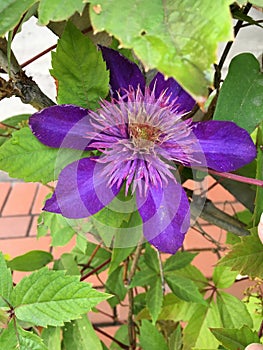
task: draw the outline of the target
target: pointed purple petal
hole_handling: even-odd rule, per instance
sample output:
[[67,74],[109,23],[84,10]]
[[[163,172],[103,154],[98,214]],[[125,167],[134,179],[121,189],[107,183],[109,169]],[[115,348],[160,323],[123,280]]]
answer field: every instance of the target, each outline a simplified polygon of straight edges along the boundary
[[170,96],[169,102],[175,101],[176,108],[174,109],[179,113],[186,113],[192,110],[195,104],[195,100],[181,87],[175,79],[171,78],[165,79],[161,73],[157,73],[151,82],[149,86],[152,91],[154,89],[156,99],[158,98],[162,92],[166,90],[165,96]]
[[[102,46],[100,46],[102,53],[103,57],[106,62],[107,67],[110,71],[110,84],[113,96],[117,97],[116,91],[119,91],[120,89],[124,89],[128,90],[130,85],[136,90],[139,84],[142,91],[144,91],[145,85],[145,80],[143,75],[138,66],[119,53],[118,51]],[[124,93],[120,91],[122,96]]]
[[101,176],[104,166],[92,159],[88,158],[85,158],[72,163],[67,166],[61,171],[55,191],[52,197],[46,201],[44,210],[61,214],[65,217],[74,219],[87,217],[96,213],[111,202],[118,192],[118,191],[114,186],[112,189],[108,188],[107,183],[108,179]]
[[186,195],[180,184],[176,184],[173,180],[169,180],[168,184],[164,189],[153,187],[150,188],[146,200],[138,195],[137,196],[137,201],[138,209],[143,221],[143,231],[145,238],[159,250],[168,253],[173,254],[182,246],[185,235],[190,225],[190,206]]
[[71,148],[83,150],[88,149],[89,140],[86,137],[86,132],[91,130],[89,115],[87,109],[72,105],[60,105],[46,108],[32,115],[28,121],[33,133],[38,139],[42,143],[50,147],[59,148],[61,147],[66,148]]
[[256,156],[256,148],[248,132],[242,128],[238,127],[235,123],[226,121],[207,121],[205,122],[198,122],[193,124],[193,132],[197,138],[205,156],[207,164],[206,166],[217,171],[224,172],[233,171],[251,162]]

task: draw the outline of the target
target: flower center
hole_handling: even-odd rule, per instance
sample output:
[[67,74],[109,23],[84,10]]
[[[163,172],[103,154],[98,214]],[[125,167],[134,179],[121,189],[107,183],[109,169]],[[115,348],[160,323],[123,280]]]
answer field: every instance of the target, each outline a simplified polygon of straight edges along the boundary
[[155,143],[159,141],[160,130],[157,128],[145,123],[130,123],[129,126],[129,133],[131,140],[135,146],[141,150],[148,150],[153,147]]

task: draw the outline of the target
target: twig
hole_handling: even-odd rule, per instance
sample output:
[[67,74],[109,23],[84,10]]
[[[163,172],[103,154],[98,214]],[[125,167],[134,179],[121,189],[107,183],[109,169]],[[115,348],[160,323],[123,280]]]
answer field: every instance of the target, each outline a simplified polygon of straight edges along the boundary
[[117,344],[123,349],[129,350],[129,346],[126,345],[122,343],[115,338],[110,335],[99,328],[93,325],[94,329],[98,332],[115,342]]
[[32,63],[46,54],[53,50],[57,47],[57,44],[55,44],[46,49],[41,52],[25,62],[21,64],[21,68],[23,68]]
[[133,297],[134,297],[132,288],[129,288],[129,286],[136,271],[137,265],[141,252],[142,248],[142,244],[144,240],[143,236],[139,242],[135,251],[133,258],[131,267],[130,272],[128,276],[128,300],[129,305],[128,316],[127,323],[128,321],[128,332],[130,347],[130,349],[136,349],[136,335],[134,322],[133,317]]
[[93,259],[97,253],[98,251],[101,247],[101,243],[99,243],[95,248],[92,253],[87,263],[83,265],[83,266],[80,272],[81,272],[81,275],[84,271],[84,270],[88,268],[89,266],[90,268],[90,265]]
[[[191,214],[192,218],[196,220],[199,216],[206,221],[227,231],[229,231],[239,236],[246,236],[250,234],[248,230],[246,229],[246,225],[242,222],[236,218],[226,213],[218,208],[208,199],[204,200],[203,196],[195,195],[195,200],[191,204]],[[186,188],[185,189],[189,197],[193,197],[193,191]]]
[[0,38],[0,67],[6,72],[10,74],[8,82],[5,82],[8,87],[8,91],[9,95],[4,96],[3,92],[1,91],[2,98],[5,97],[10,97],[14,95],[20,98],[23,103],[30,104],[38,110],[54,105],[54,102],[42,92],[38,86],[32,79],[32,78],[27,76],[20,66],[13,52],[11,50],[10,59],[8,61],[8,44],[5,38]]
[[109,259],[108,259],[98,266],[88,273],[84,275],[80,278],[80,281],[82,281],[86,279],[92,275],[94,274],[105,266],[110,263],[111,259],[110,257]]

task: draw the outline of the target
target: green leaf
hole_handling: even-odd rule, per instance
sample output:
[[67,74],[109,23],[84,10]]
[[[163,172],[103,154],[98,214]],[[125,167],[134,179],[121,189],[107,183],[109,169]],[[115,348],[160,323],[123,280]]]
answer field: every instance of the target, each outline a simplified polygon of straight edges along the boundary
[[163,306],[162,309],[161,313],[159,317],[160,320],[171,320],[175,322],[182,321],[189,321],[195,311],[195,310],[198,306],[198,304],[194,303],[190,303],[182,300],[177,297],[174,294],[170,293],[164,296]]
[[39,6],[38,12],[39,24],[44,25],[48,24],[50,20],[51,21],[61,21],[66,20],[76,12],[82,13],[83,10],[85,5],[82,0],[41,0]]
[[55,270],[65,270],[67,275],[80,275],[80,272],[77,263],[74,258],[74,255],[70,253],[63,253],[60,258],[56,263],[53,268]]
[[43,329],[41,333],[41,338],[43,339],[44,343],[47,347],[50,350],[61,350],[61,331],[60,327],[55,327],[49,326],[51,327],[43,328]]
[[253,0],[248,2],[250,2],[250,3],[260,7],[263,7],[263,0]]
[[62,326],[64,323],[77,318],[82,314],[91,310],[91,308],[109,297],[108,294],[100,293],[90,287],[92,286],[84,282],[79,282],[79,277],[66,275],[64,271],[51,271],[46,268],[44,268],[24,278],[16,285],[13,291],[12,298],[12,303],[15,308],[15,315],[21,320],[45,327],[48,325],[55,326]]
[[141,348],[145,350],[168,350],[168,347],[162,334],[157,330],[153,324],[146,320],[142,320],[142,325],[140,328],[140,334],[139,339]]
[[259,339],[257,333],[251,330],[246,326],[244,326],[240,329],[236,329],[216,328],[212,328],[210,329],[213,334],[227,349],[232,350],[244,350],[246,346],[252,343],[259,343]]
[[157,277],[154,284],[151,285],[149,290],[147,291],[146,298],[146,305],[148,309],[152,319],[153,324],[155,324],[161,311],[163,302],[163,295],[161,279]]
[[216,60],[217,42],[232,40],[232,27],[229,7],[230,1],[211,2],[210,0],[198,0],[194,2],[190,0],[176,0],[172,1],[148,0],[138,2],[105,0],[99,2],[92,0],[90,7],[91,22],[96,32],[105,30],[117,38],[120,42],[122,47],[133,48],[136,55],[143,63],[147,69],[155,68],[168,76],[172,76],[196,97],[207,95],[207,87],[211,84],[212,78],[211,66]]
[[[260,180],[263,180],[263,154],[262,150],[263,140],[263,121],[258,128],[257,137],[258,152],[257,161],[257,165],[256,178]],[[261,214],[262,214],[263,210],[263,200],[262,202],[263,194],[263,188],[259,186],[257,186],[255,204],[255,208],[254,212],[253,219],[254,226],[257,226],[259,222]]]
[[16,349],[23,350],[48,350],[42,339],[34,333],[23,330],[18,324],[14,325],[13,319],[9,324],[7,329],[2,332],[0,336],[0,345],[1,349],[8,350],[18,350]]
[[10,269],[8,268],[2,252],[0,252],[0,277],[1,275],[0,282],[0,307],[3,306],[8,306],[3,299],[3,298],[8,301],[9,301],[11,292],[13,287],[13,283]]
[[112,253],[112,255],[109,270],[109,274],[111,274],[120,264],[121,263],[131,254],[134,249],[134,247],[129,247],[125,248],[113,248]]
[[42,339],[34,333],[23,330],[21,327],[17,327],[19,338],[18,344],[20,345],[19,348],[21,350],[29,350],[27,349],[34,350],[48,350]]
[[7,262],[8,267],[12,270],[21,271],[32,271],[37,270],[45,266],[53,260],[53,256],[49,252],[38,250],[34,250],[27,253],[17,257]]
[[134,276],[131,282],[130,287],[132,288],[138,286],[146,286],[154,284],[154,283],[158,277],[158,274],[154,271],[151,269],[147,267],[146,267],[139,271],[134,275]]
[[181,350],[182,348],[182,330],[180,324],[178,324],[178,325],[174,331],[169,338],[169,350]]
[[218,345],[218,341],[213,337],[209,330],[210,327],[220,327],[221,325],[219,314],[216,305],[212,301],[208,306],[198,305],[196,309],[184,330],[183,335],[183,350],[192,350],[193,348],[208,349],[217,349]]
[[202,273],[199,269],[192,265],[188,264],[183,268],[177,270],[164,272],[166,276],[170,276],[176,278],[177,276],[186,278],[192,280],[196,285],[199,289],[203,289],[208,283],[208,281],[207,279]]
[[205,304],[205,302],[196,285],[193,281],[187,278],[173,275],[173,276],[168,275],[164,277],[166,281],[174,294],[181,299],[189,302],[193,302]]
[[8,172],[10,176],[32,182],[41,182],[45,184],[56,179],[59,172],[68,164],[81,157],[82,151],[68,149],[63,151],[45,146],[34,136],[28,127],[25,127],[20,130],[13,133],[12,137],[0,147],[0,169]]
[[14,321],[12,320],[11,320],[8,325],[8,328],[4,329],[2,333],[0,333],[0,347],[1,349],[10,350],[16,350],[18,341],[17,339],[16,332],[14,325]]
[[245,303],[245,304],[250,315],[253,321],[253,330],[259,330],[262,322],[262,315],[263,307],[262,303],[260,308],[259,306],[261,302],[260,300],[261,298],[260,292],[257,296],[257,294],[253,294],[248,297],[250,298],[246,298]]
[[58,104],[68,103],[78,105],[85,108],[94,109],[98,107],[98,102],[100,98],[104,98],[108,94],[109,74],[106,70],[106,65],[102,58],[101,52],[97,50],[95,46],[88,37],[84,36],[73,24],[69,22],[66,27],[62,36],[58,43],[56,52],[52,52],[52,68],[51,73],[58,81],[59,86],[58,91]]
[[243,275],[248,275],[252,277],[263,277],[263,266],[262,262],[263,258],[263,246],[258,236],[257,232],[257,228],[251,230],[251,235],[246,237],[242,237],[241,243],[238,243],[233,246],[231,251],[219,261],[219,265],[223,266],[227,266],[231,268],[231,270],[237,271]]
[[231,11],[234,19],[240,20],[248,23],[252,25],[256,25],[262,28],[263,28],[258,21],[253,19],[252,17],[245,14],[241,8],[236,7]]
[[109,299],[108,301],[111,306],[112,307],[113,307],[120,303],[125,297],[127,292],[127,288],[124,286],[123,279],[123,266],[120,266],[116,269],[109,275],[105,285],[106,287],[106,292],[115,295],[114,297]]
[[22,17],[25,12],[35,3],[39,0],[6,0],[0,2],[0,36],[2,36],[15,27],[18,23]]
[[[249,3],[250,3],[257,6],[262,7],[263,7],[263,0],[250,0]],[[238,0],[237,3],[239,3],[240,5],[244,5],[249,1],[245,0]]]
[[[236,216],[238,220],[239,220],[248,226],[250,223],[252,219],[252,213],[247,208],[246,210],[239,212],[236,213]],[[230,232],[227,232],[226,244],[231,245],[233,245],[241,242],[241,238],[238,236]],[[252,202],[254,203],[254,201]],[[254,208],[254,204],[253,205]]]
[[148,267],[158,273],[160,272],[159,260],[158,257],[157,252],[149,245],[151,244],[146,244],[146,247],[144,255],[145,262]]
[[222,292],[218,292],[217,297],[217,302],[218,308],[222,323],[225,328],[239,328],[246,324],[249,328],[253,326],[253,322],[249,313],[244,303],[234,296],[230,294]]
[[166,260],[164,266],[164,272],[172,271],[177,270],[183,268],[187,265],[191,263],[191,262],[197,254],[193,254],[188,252],[178,252],[174,255],[173,255]]
[[[8,126],[2,128],[2,126],[0,129],[0,146],[9,139],[4,136],[10,135],[12,134],[14,130],[12,127],[21,128],[26,125],[28,119],[30,115],[31,114],[20,114],[22,115],[18,115],[11,117],[10,117],[0,122]],[[3,137],[1,137],[2,136],[3,134]]]
[[135,204],[135,196],[131,197],[127,195],[128,203],[128,208],[123,200],[118,195],[109,205],[91,217],[91,221],[94,227],[94,233],[98,234],[101,238],[106,246],[111,246],[114,241],[114,247],[121,248],[136,247],[139,243],[142,236],[142,220],[138,211],[133,207]]
[[[89,242],[87,242],[86,249],[84,253],[83,252],[83,251],[76,247],[73,248],[71,252],[74,256],[74,260],[80,265],[86,265],[89,260],[90,262],[91,256],[92,258],[92,264],[89,265],[91,266],[86,266],[85,273],[90,271],[105,262],[105,261],[110,259],[111,255],[111,253],[103,248],[96,249],[98,248],[96,244]],[[107,268],[107,264],[105,267],[100,269],[100,272]],[[94,257],[94,252],[96,252],[96,253]]]
[[232,270],[228,267],[222,266],[216,266],[213,272],[213,281],[217,289],[218,288],[227,288],[231,286],[235,281],[236,277],[238,273],[235,271],[230,271]]
[[233,58],[230,65],[228,74],[224,82],[219,95],[214,117],[215,120],[226,120],[233,121],[238,125],[251,133],[262,120],[263,106],[262,101],[263,103],[263,76],[260,70],[260,65],[257,59],[251,53],[242,53]]
[[[114,336],[114,340],[115,339],[119,341],[123,344],[127,345],[128,348],[129,346],[128,328],[127,324],[120,326],[116,332]],[[120,350],[122,349],[117,343],[113,341],[110,346],[110,350]]]
[[55,247],[58,246],[63,246],[67,244],[75,234],[74,226],[76,225],[77,220],[68,219],[59,214],[48,212],[44,212],[39,215],[38,221],[38,237],[41,237],[45,235],[50,232],[52,239],[51,245]]
[[102,350],[102,345],[89,320],[86,315],[82,315],[81,319],[73,321],[70,323],[66,323],[63,329],[63,349],[67,350],[71,350],[75,349],[80,350]]

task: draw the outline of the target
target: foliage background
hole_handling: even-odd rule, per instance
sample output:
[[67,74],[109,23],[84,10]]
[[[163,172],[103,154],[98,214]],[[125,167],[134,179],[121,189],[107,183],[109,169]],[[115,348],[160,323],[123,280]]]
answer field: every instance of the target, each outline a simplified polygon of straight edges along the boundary
[[[79,274],[81,264],[88,261],[96,249],[100,250],[93,268],[108,261],[109,278],[106,284],[106,292],[116,295],[108,301],[114,309],[127,294],[133,315],[128,320],[128,324],[121,327],[110,348],[136,348],[135,339],[142,349],[231,349],[244,349],[250,342],[258,342],[262,332],[259,319],[262,315],[262,247],[257,235],[256,228],[262,208],[262,197],[258,189],[255,213],[253,219],[247,220],[252,234],[241,241],[237,238],[231,238],[236,244],[227,259],[223,259],[220,266],[215,268],[212,280],[208,280],[190,264],[193,257],[189,252],[179,253],[169,259],[165,257],[164,267],[160,271],[160,262],[157,254],[148,244],[143,249],[138,264],[139,269],[132,271],[134,258],[139,251],[127,250],[109,252],[101,247],[97,248],[79,241],[75,250],[55,263],[55,270],[66,270],[69,275]],[[1,317],[3,321],[3,329],[0,336],[0,345],[7,349],[14,349],[18,343],[21,349],[66,349],[88,349],[93,340],[95,349],[100,349],[104,346],[99,342],[87,318],[83,317],[64,326],[63,323],[71,320],[87,311],[97,303],[87,305],[81,301],[75,315],[65,311],[57,321],[53,315],[45,316],[41,306],[37,316],[32,312],[40,301],[34,292],[25,303],[23,297],[33,280],[46,291],[49,299],[47,303],[54,303],[53,296],[49,291],[46,281],[50,281],[50,271],[40,268],[53,260],[42,253],[35,253],[37,258],[28,257],[21,261],[8,262],[8,267],[14,270],[21,269],[39,270],[27,280],[22,280],[12,293],[11,278],[3,258],[1,262],[1,294],[7,301],[2,306]],[[67,19],[76,10],[81,10],[84,5],[81,1],[72,1],[62,8],[60,1],[41,0],[40,5],[40,23],[47,24],[49,19],[58,20]],[[208,13],[196,11],[192,1],[184,1],[184,9],[191,8],[188,15],[195,15],[192,21],[205,20],[207,16],[214,16],[216,23],[223,23],[225,29],[224,40],[231,39],[230,20],[225,9],[232,2],[220,1]],[[23,3],[26,7],[21,9],[17,2],[8,1],[0,3],[1,16],[0,27],[3,33],[13,28],[17,23],[22,12],[33,5],[34,1],[27,1]],[[255,288],[250,291],[249,297],[244,304],[224,290],[234,282],[238,272],[253,278]],[[235,121],[252,132],[262,118],[262,105],[258,105],[258,112],[252,123],[245,117],[255,109],[250,99],[262,95],[261,89],[255,89],[246,103],[247,110],[241,110],[235,117]],[[194,77],[188,73],[176,76],[200,99],[206,86],[204,75]],[[236,71],[230,79],[230,91],[234,91],[231,84],[244,73],[252,87],[254,77],[244,70],[254,60],[250,55],[240,56],[245,62],[236,61]],[[125,2],[111,1],[107,3],[114,9],[113,18],[121,16],[129,19],[132,8]],[[45,223],[51,231],[70,230],[62,218],[56,219],[43,215]],[[226,106],[231,107],[233,100],[226,85],[222,90],[221,105],[219,99],[217,108],[222,110]],[[157,11],[151,1],[143,3],[150,12],[147,30],[160,32],[154,28],[154,21]],[[245,176],[262,178],[262,157],[258,158],[256,175],[251,170],[242,172]],[[119,20],[112,24],[106,24],[106,28],[116,36],[120,35]],[[23,175],[26,181],[47,180],[50,175],[41,173],[40,177],[30,178],[25,169]],[[12,164],[2,164],[2,169],[9,171],[10,175],[19,177],[19,174]],[[145,61],[141,46],[124,38],[123,40],[140,53]],[[163,296],[162,289],[163,277],[173,293]],[[134,302],[136,307],[132,308],[131,303],[134,296],[130,291],[136,292],[136,287],[143,287],[143,293],[138,293]],[[32,142],[26,128],[19,133],[26,142]],[[131,273],[128,289],[125,280],[125,268]],[[102,25],[93,12],[95,27],[102,29]],[[258,144],[262,146],[262,133],[260,129],[257,135]],[[2,155],[9,154],[10,150],[6,146],[2,148]],[[206,1],[197,2],[205,8],[212,2]],[[69,295],[72,309],[77,301]],[[101,11],[95,2],[90,5],[95,7],[95,13]],[[9,310],[12,319],[9,323],[5,312]],[[135,19],[140,23],[141,19],[139,14],[133,13]],[[154,53],[146,64],[154,64]],[[200,50],[198,46],[192,53],[200,56]],[[40,333],[39,326],[50,326]],[[263,79],[258,68],[257,80]],[[58,283],[58,290],[67,281],[62,279],[61,285]],[[39,235],[47,233],[40,226]],[[61,271],[53,271],[55,276],[61,276]],[[60,344],[60,335],[63,331],[63,345]],[[216,110],[215,115],[220,119],[222,114]],[[188,325],[182,331],[181,321]],[[155,50],[164,49],[159,45],[155,45]],[[64,95],[63,102],[69,102],[68,97]],[[75,277],[76,288],[81,289]],[[127,5],[120,11],[121,3]],[[46,93],[51,97],[49,86]],[[240,95],[236,93],[237,102],[243,91]],[[204,28],[204,35],[210,31]],[[87,333],[83,334],[83,329],[88,329]],[[131,330],[137,334],[136,340]],[[62,10],[57,11],[54,4]],[[213,49],[208,55],[214,55]],[[101,300],[108,297],[101,295]],[[254,4],[261,5],[260,0]],[[217,39],[212,46],[216,47]],[[84,272],[89,274],[93,269]],[[84,279],[85,273],[80,277]]]

